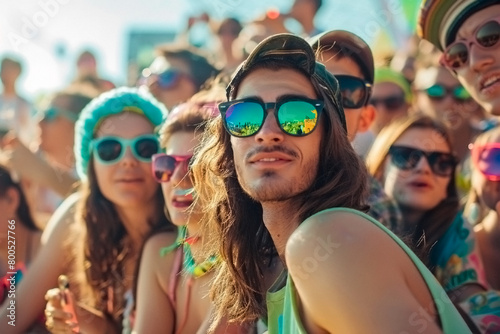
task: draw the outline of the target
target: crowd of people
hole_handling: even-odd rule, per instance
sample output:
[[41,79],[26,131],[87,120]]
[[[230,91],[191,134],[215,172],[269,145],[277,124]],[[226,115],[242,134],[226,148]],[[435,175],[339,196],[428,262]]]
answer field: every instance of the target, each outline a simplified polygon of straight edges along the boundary
[[[17,57],[6,56],[1,59],[0,134],[0,333],[200,333],[267,334],[336,333],[500,333],[500,124],[500,5],[497,0],[424,0],[420,8],[415,45],[404,55],[399,52],[380,62],[364,39],[346,30],[321,30],[313,24],[322,0],[295,0],[289,14],[268,13],[261,19],[243,24],[233,17],[211,23],[218,50],[192,46],[184,32],[175,43],[157,46],[151,65],[143,69],[135,87],[119,87],[98,75],[96,57],[87,50],[77,60],[77,77],[63,89],[33,104],[19,95],[16,83],[24,67]],[[290,16],[302,25],[302,34],[288,32],[284,20]]]

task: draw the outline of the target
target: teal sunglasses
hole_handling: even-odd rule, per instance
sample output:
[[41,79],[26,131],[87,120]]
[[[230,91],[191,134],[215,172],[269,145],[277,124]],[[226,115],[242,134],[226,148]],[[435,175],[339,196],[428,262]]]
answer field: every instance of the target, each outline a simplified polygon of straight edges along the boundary
[[136,136],[135,138],[129,139],[113,136],[100,137],[92,140],[90,144],[91,151],[93,151],[94,157],[96,160],[103,164],[112,164],[121,160],[125,154],[126,148],[130,147],[134,157],[141,162],[151,162],[153,154],[160,153],[160,146],[159,139],[153,134]]
[[80,114],[73,112],[54,107],[51,107],[41,112],[40,113],[40,120],[46,122],[51,122],[55,120],[60,116],[61,116],[69,120],[74,123],[78,120]]

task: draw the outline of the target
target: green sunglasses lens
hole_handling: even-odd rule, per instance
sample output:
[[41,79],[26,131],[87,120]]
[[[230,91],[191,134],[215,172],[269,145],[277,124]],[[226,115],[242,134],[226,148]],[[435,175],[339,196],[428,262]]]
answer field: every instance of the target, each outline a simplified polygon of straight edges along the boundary
[[453,91],[453,93],[454,97],[460,100],[466,100],[470,98],[472,98],[471,97],[467,90],[462,86],[457,86]]
[[282,104],[278,111],[278,117],[281,128],[288,134],[298,136],[309,134],[316,127],[318,114],[315,106],[308,102],[304,101],[290,101]]
[[444,97],[446,93],[446,92],[443,86],[439,85],[434,85],[430,87],[429,87],[426,91],[429,97],[440,98]]
[[238,137],[246,137],[257,133],[261,126],[264,119],[264,111],[262,107],[259,103],[247,101],[249,102],[239,102],[229,106],[226,111],[224,120],[228,131],[230,134]]

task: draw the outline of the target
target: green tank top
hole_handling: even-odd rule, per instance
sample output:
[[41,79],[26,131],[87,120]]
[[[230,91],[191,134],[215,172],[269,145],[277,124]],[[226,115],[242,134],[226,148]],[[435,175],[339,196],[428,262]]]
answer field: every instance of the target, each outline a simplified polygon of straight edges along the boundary
[[[408,246],[389,230],[371,217],[357,210],[346,208],[330,208],[317,213],[315,215],[325,212],[340,211],[353,213],[362,217],[370,221],[381,229],[393,239],[406,252],[417,268],[423,277],[434,300],[441,322],[443,333],[448,334],[463,334],[471,332],[463,319],[455,307],[449,299],[446,293],[437,280],[433,275],[414,253],[410,250]],[[296,299],[297,294],[291,277],[287,273],[286,278],[286,285],[281,289],[275,292],[267,292],[266,300],[268,315],[268,334],[308,334],[304,328],[299,314],[298,305]],[[416,331],[419,327],[419,322],[417,317],[414,322]],[[410,326],[413,321],[410,319]]]

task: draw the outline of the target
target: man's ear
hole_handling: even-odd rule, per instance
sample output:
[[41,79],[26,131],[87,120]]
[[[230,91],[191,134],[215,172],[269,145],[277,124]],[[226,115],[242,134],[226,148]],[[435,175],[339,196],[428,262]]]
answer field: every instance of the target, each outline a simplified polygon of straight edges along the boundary
[[375,113],[376,111],[374,106],[369,104],[367,104],[367,105],[363,107],[360,116],[358,127],[358,133],[362,133],[367,131],[369,129],[375,118]]
[[20,199],[20,195],[18,190],[14,187],[10,187],[6,192],[4,195],[6,200],[8,204],[8,214],[14,216],[19,206]]

